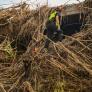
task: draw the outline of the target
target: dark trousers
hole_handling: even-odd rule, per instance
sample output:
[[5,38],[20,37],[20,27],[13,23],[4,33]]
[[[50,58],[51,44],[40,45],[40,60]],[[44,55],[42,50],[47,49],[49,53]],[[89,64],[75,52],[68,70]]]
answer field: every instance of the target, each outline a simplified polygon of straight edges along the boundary
[[47,33],[46,34],[48,38],[46,40],[45,44],[45,48],[48,48],[49,46],[50,40],[54,40],[53,39],[55,35],[54,34],[56,31],[57,30],[55,22],[51,22],[47,24]]
[[50,22],[52,23],[48,23],[47,26],[47,33],[46,34],[48,38],[46,39],[45,46],[43,47],[48,48],[49,47],[50,41],[50,40],[55,41],[61,41],[62,39],[62,34],[61,36],[62,32],[63,31],[58,31],[56,26],[55,22]]

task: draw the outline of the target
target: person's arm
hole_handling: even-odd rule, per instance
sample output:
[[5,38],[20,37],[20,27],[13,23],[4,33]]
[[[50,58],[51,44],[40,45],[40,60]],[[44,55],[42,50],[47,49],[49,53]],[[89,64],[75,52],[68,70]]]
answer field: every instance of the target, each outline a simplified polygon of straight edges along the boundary
[[60,29],[60,25],[59,16],[56,16],[56,25],[58,29],[59,31]]

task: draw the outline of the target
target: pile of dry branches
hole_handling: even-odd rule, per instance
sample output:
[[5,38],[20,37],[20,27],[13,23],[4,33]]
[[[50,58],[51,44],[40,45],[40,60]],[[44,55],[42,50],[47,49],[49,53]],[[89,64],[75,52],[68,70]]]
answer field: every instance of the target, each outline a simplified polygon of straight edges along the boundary
[[[11,33],[8,36],[11,42],[12,41],[18,39],[20,40],[22,38],[26,40],[24,41],[28,41],[28,40],[32,34],[32,40],[29,41],[29,44],[26,51],[22,55],[18,56],[18,58],[14,56],[14,61],[16,62],[11,62],[11,66],[5,67],[0,68],[0,83],[2,83],[6,91],[7,92],[26,92],[26,90],[30,90],[28,92],[77,92],[81,92],[79,91],[86,92],[91,92],[92,76],[92,28],[92,24],[91,24],[86,28],[82,29],[81,32],[78,33],[72,36],[68,36],[64,35],[65,39],[61,42],[53,43],[55,42],[51,41],[49,51],[45,51],[43,47],[44,47],[45,40],[47,37],[43,35],[43,31],[45,27],[45,24],[47,20],[48,14],[50,10],[50,9],[45,6],[33,11],[29,11],[29,8],[25,6],[21,8],[19,5],[18,9],[14,8],[12,9],[14,10],[7,10],[1,11],[0,16],[1,23],[5,22],[5,21],[9,20],[8,25],[1,25],[0,26],[2,26],[2,32],[0,33],[3,37],[3,30],[6,38],[7,32]],[[31,61],[31,65],[30,76],[28,80],[30,82],[25,82],[24,76],[25,72],[24,74],[23,60]],[[11,34],[16,34],[17,35],[13,35]],[[4,11],[4,15],[2,15],[3,13]],[[7,30],[5,29],[8,28]],[[28,39],[25,38],[27,37]]]

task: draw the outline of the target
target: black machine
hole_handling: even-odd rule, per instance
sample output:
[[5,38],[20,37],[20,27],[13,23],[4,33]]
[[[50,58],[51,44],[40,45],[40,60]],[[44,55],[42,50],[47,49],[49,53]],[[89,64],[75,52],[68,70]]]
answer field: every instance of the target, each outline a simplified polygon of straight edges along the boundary
[[[78,32],[80,32],[80,29],[82,25],[83,21],[83,14],[79,15],[81,14],[75,14],[71,15],[63,16],[62,21],[61,29],[63,30],[63,34],[65,35],[69,35],[69,36]],[[80,19],[80,16],[82,16],[82,19]]]

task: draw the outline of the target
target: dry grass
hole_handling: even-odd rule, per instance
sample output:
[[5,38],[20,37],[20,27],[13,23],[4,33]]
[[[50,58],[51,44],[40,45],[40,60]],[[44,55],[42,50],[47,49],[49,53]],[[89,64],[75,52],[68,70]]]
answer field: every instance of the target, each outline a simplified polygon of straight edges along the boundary
[[[19,24],[13,28],[15,29],[13,31],[11,26],[12,34],[13,34],[16,32],[17,32],[15,37],[13,37],[13,35],[7,35],[10,39],[10,41],[13,40],[20,39],[18,38],[29,36],[29,38],[31,33],[33,40],[31,40],[27,48],[26,52],[16,58],[16,62],[12,64],[8,68],[4,67],[0,69],[0,81],[4,86],[7,92],[14,92],[15,89],[18,90],[21,88],[23,88],[23,92],[27,92],[24,90],[29,90],[29,92],[35,92],[33,91],[40,92],[85,92],[91,92],[92,76],[92,28],[91,23],[86,29],[82,29],[82,31],[70,37],[71,36],[65,36],[65,39],[61,42],[53,43],[55,42],[51,41],[50,48],[48,52],[44,51],[43,47],[44,45],[45,40],[47,37],[43,35],[43,31],[45,27],[45,22],[46,24],[48,14],[50,9],[49,9],[45,6],[41,8],[40,9],[40,16],[38,16],[39,12],[38,10],[34,11],[29,11],[29,9],[25,11],[25,8],[20,11],[21,10],[20,6],[18,10],[15,8],[14,7],[15,11],[13,11],[13,12],[17,11],[20,16],[15,15],[15,18],[11,12],[9,15],[5,13],[8,12],[9,14],[9,11],[6,11],[2,18],[3,21],[7,19],[4,18],[7,16],[13,16],[13,19],[11,19],[12,22],[10,23],[14,26],[17,22]],[[29,62],[30,60],[32,61],[31,66],[31,72],[30,76],[28,80],[30,82],[25,81],[23,77],[24,75],[24,71],[23,62],[21,61],[25,60],[26,58]],[[3,27],[3,30],[7,30],[5,29],[7,28]],[[8,25],[4,25],[8,27],[11,27]],[[0,12],[0,19],[1,17],[2,16]],[[11,37],[11,36],[12,36],[12,40]],[[2,72],[3,70],[3,74]]]

